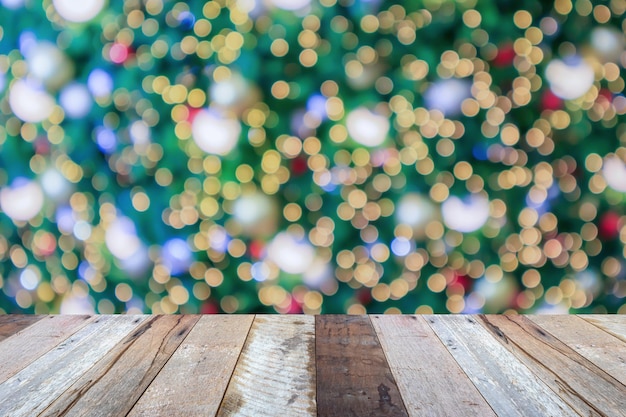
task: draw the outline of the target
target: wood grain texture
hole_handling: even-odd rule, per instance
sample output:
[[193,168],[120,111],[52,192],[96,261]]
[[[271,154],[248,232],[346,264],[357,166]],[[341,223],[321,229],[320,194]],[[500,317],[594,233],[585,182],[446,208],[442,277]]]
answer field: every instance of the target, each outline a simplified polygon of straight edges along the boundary
[[525,317],[521,316],[490,316],[481,316],[481,321],[485,326],[502,344],[508,351],[525,364],[548,386],[581,415],[615,416],[626,415],[626,387],[552,335]]
[[212,416],[216,414],[251,326],[254,316],[250,315],[239,315],[217,316],[213,315],[201,317],[192,330],[136,404],[128,415],[129,417],[148,416],[165,416],[169,417],[182,416],[188,417],[197,416]]
[[0,415],[15,417],[23,416],[28,417],[39,414],[44,409],[68,388],[71,384],[79,378],[131,331],[147,318],[146,316],[100,316],[41,357],[0,385]]
[[0,316],[0,341],[1,341],[9,337],[23,329],[42,319],[45,316],[39,315],[20,315],[4,314]]
[[460,417],[473,416],[485,417],[496,415],[483,397],[421,316],[398,316],[372,316],[371,318],[409,415],[414,416],[456,416]]
[[427,322],[496,413],[500,416],[512,417],[539,416],[579,416],[563,400],[552,391],[483,327],[476,320],[475,316],[464,316],[426,316]]
[[408,416],[393,375],[388,365],[383,350],[368,316],[316,316],[316,359],[318,416],[345,416],[349,417],[390,416]]
[[18,333],[0,342],[0,375],[0,384],[27,366],[42,355],[49,351],[88,323],[91,317],[84,315],[73,315],[71,316],[46,316]]
[[191,315],[179,316],[154,316],[143,323],[75,382],[53,403],[42,412],[41,416],[109,416],[126,415],[143,393],[187,335],[200,317]]
[[252,417],[273,416],[316,416],[315,399],[314,335],[315,336],[314,318],[310,316],[263,316],[257,315],[255,319],[219,410],[218,416],[248,416]]
[[571,315],[535,315],[526,317],[547,331],[610,375],[626,386],[626,343],[611,335],[579,317]]
[[585,320],[625,342],[626,342],[626,315],[578,315]]

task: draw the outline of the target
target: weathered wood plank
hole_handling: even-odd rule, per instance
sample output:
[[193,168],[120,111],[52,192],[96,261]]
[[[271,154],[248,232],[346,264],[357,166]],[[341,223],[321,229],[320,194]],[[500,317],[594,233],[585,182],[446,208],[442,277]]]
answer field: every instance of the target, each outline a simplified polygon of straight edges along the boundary
[[407,411],[372,324],[367,316],[316,316],[316,355],[318,416],[408,416]]
[[581,415],[617,416],[624,415],[626,408],[626,387],[552,335],[525,317],[521,316],[504,316],[490,315],[481,317],[481,322],[502,344],[511,353],[530,368],[535,375],[540,379]]
[[0,383],[5,381],[66,339],[89,322],[92,317],[84,315],[69,315],[67,316],[46,316],[18,333],[0,342],[0,375]]
[[80,377],[131,331],[147,318],[147,316],[100,316],[83,328],[0,385],[0,415],[16,417],[22,416],[29,417],[36,415],[44,409],[68,388],[72,383]]
[[214,416],[218,409],[253,321],[254,315],[227,315],[223,316],[211,315],[202,317],[129,413],[128,417],[151,416],[165,416],[169,417],[182,416]]
[[371,317],[373,323],[408,412],[412,416],[456,416],[460,417],[473,416],[496,416],[494,412],[436,335],[421,316],[388,315]]
[[565,402],[552,391],[483,327],[477,321],[475,316],[437,316],[431,315],[425,317],[427,322],[496,413],[500,416],[579,416]]
[[314,318],[310,316],[256,316],[219,410],[217,416],[249,416],[253,417],[272,416],[316,416],[315,404],[314,328]]
[[601,329],[607,332],[625,342],[626,342],[626,315],[578,315],[580,317]]
[[588,322],[574,315],[534,315],[526,317],[559,339],[567,345],[626,386],[626,343],[611,335]]
[[41,416],[109,416],[126,415],[140,397],[193,327],[200,317],[196,315],[171,315],[167,316],[153,316],[117,345],[103,358],[86,372],[53,403],[42,412]]
[[22,315],[4,314],[0,316],[0,341],[1,341],[9,337],[23,329],[42,319],[45,316],[41,315]]

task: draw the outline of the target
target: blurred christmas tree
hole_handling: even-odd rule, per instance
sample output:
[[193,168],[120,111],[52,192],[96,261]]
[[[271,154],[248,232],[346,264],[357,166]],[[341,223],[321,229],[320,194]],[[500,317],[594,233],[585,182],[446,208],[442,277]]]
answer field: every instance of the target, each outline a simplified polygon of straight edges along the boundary
[[626,60],[623,20],[626,2],[549,1],[433,0],[397,2],[378,0],[224,0],[204,2],[72,0],[0,0],[0,308],[6,312],[185,312],[427,313],[432,312],[626,312],[625,247],[626,139],[624,79]]

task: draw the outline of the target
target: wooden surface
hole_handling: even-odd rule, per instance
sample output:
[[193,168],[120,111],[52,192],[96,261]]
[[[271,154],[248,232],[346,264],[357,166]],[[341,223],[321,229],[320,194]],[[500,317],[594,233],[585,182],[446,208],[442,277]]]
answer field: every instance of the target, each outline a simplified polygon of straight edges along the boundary
[[270,316],[266,315],[212,316],[102,316],[0,316],[0,416],[359,416],[626,416],[626,316],[498,316],[486,315],[366,316]]

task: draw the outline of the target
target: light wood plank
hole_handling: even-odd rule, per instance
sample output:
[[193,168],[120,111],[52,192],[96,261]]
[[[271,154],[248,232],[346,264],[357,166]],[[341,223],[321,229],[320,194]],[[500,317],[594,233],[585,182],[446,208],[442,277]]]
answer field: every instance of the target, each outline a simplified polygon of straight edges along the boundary
[[69,315],[67,316],[46,316],[18,333],[0,342],[0,363],[4,364],[0,368],[0,384],[27,366],[42,355],[49,351],[88,323],[91,317],[84,315]]
[[164,416],[168,417],[183,416],[187,417],[198,416],[212,416],[216,414],[253,321],[254,315],[229,315],[221,316],[211,315],[202,317],[129,413],[128,417],[151,416]]
[[559,340],[525,317],[521,316],[502,316],[490,315],[481,317],[481,322],[493,335],[499,339],[504,347],[527,366],[547,385],[581,415],[619,416],[624,414],[626,407],[626,387],[612,377]]
[[527,317],[590,361],[626,386],[626,343],[611,335],[588,322],[574,315],[533,315]]
[[565,402],[552,391],[483,327],[476,320],[475,316],[432,316],[426,316],[427,322],[444,344],[461,367],[488,402],[497,415],[509,417],[518,416],[579,416]]
[[53,403],[43,412],[40,416],[111,416],[126,415],[191,330],[200,317],[196,315],[170,315],[168,316],[155,316],[141,325],[130,335],[117,345],[101,360],[86,372]]
[[626,342],[626,315],[578,315],[580,317],[601,329],[607,332],[625,342]]
[[0,316],[0,341],[1,341],[24,329],[45,317],[41,315],[22,315],[4,314]]
[[408,412],[412,416],[456,416],[460,417],[473,416],[496,416],[494,412],[436,335],[421,316],[388,315],[384,316],[371,316],[373,323]]
[[314,318],[310,316],[256,316],[218,413],[219,416],[248,416],[252,417],[273,416],[316,416],[315,402],[314,331]]
[[0,385],[0,415],[16,417],[22,416],[30,417],[39,413],[108,352],[112,348],[131,331],[147,318],[146,316],[100,316],[54,348]]
[[367,316],[316,316],[316,356],[318,417],[355,416],[364,417],[384,415],[389,416],[408,416],[395,381],[371,322]]

